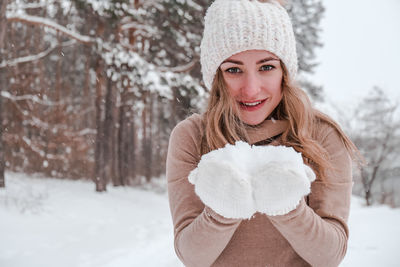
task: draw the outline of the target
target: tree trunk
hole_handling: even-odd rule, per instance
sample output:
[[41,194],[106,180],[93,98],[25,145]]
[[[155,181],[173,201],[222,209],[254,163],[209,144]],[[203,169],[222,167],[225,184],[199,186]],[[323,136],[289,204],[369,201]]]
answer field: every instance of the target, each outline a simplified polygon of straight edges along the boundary
[[136,126],[135,121],[133,118],[129,118],[130,121],[128,125],[129,128],[125,130],[128,134],[127,137],[128,142],[127,149],[128,147],[127,156],[128,154],[127,163],[127,168],[129,168],[129,177],[134,181],[136,180],[137,176],[137,160],[136,153],[138,141],[137,139]]
[[364,196],[366,203],[367,206],[370,206],[371,204],[371,197],[369,179],[369,174],[362,166],[361,171],[361,179],[363,187],[364,192]]
[[[3,138],[2,139],[3,133],[3,118],[2,101],[2,97],[1,93],[4,89],[5,81],[5,68],[0,70],[0,125],[0,188],[4,188],[5,186],[5,179],[4,174],[5,162]],[[3,52],[4,46],[4,38],[6,31],[7,25],[7,21],[5,17],[6,8],[8,0],[3,0],[0,7],[0,62],[4,60],[1,56],[1,55],[6,54]]]
[[371,194],[370,190],[367,190],[365,193],[366,205],[369,206],[372,204],[371,201]]
[[[94,181],[96,185],[96,191],[101,192],[106,191],[106,183],[104,171],[103,153],[104,153],[103,149],[104,147],[103,143],[105,142],[104,138],[103,119],[103,107],[102,103],[103,97],[103,90],[105,81],[104,74],[104,63],[99,55],[96,64],[96,100],[95,104],[96,114],[96,129],[95,154],[94,161],[95,159],[94,169]],[[96,33],[97,36],[104,36],[105,26],[103,22],[99,21],[97,26]]]
[[119,123],[117,143],[118,143],[117,149],[118,149],[117,153],[118,157],[118,179],[116,178],[114,182],[114,186],[119,186],[124,185],[124,180],[126,176],[125,159],[126,157],[124,151],[125,153],[124,146],[125,148],[124,139],[124,135],[125,125],[124,116],[125,112],[123,94],[122,92],[121,99],[121,104],[119,108]]
[[[58,102],[61,100],[62,80],[62,65],[63,57],[61,56],[62,52],[61,42],[61,36],[58,32],[57,37],[57,41],[59,45],[60,46],[56,49],[57,53],[57,58],[56,69],[55,90],[55,101]],[[54,121],[52,121],[52,123],[56,123],[60,122],[61,112],[62,112],[61,107],[61,105],[57,105],[56,108],[54,116]]]
[[[0,93],[0,189],[5,187],[5,180],[4,173],[5,163],[4,150],[4,146],[2,138],[3,132],[3,121],[2,102],[2,97]],[[6,84],[4,82],[4,74],[0,69],[0,84],[2,85]],[[2,88],[0,88],[0,92],[1,92]]]
[[149,115],[148,130],[148,134],[146,144],[146,151],[147,149],[146,156],[146,182],[150,182],[151,179],[153,174],[154,173],[152,164],[153,162],[153,133],[152,133],[154,117],[153,105],[154,101],[154,95],[150,93],[149,99],[150,97],[149,108]]
[[147,182],[149,182],[151,178],[152,174],[151,163],[151,135],[152,103],[151,96],[148,91],[142,93],[143,110],[142,113],[142,170]]
[[96,69],[96,75],[97,79],[96,86],[96,99],[95,103],[96,109],[96,130],[95,153],[94,158],[95,162],[94,179],[93,179],[96,185],[96,191],[99,192],[106,191],[106,184],[104,174],[103,150],[104,146],[103,145],[104,141],[103,120],[102,94],[104,79],[102,76],[102,66],[99,58]]
[[87,109],[91,106],[90,101],[91,96],[90,93],[90,79],[91,59],[91,53],[90,49],[86,46],[82,49],[84,49],[86,57],[85,60],[85,77],[83,89],[83,94],[81,106],[86,108],[82,108],[84,111],[84,117],[83,122],[85,127],[90,128],[94,125],[91,123],[92,119],[89,115],[89,113]]
[[121,96],[121,105],[119,109],[119,118],[118,141],[118,177],[118,181],[116,185],[130,185],[130,178],[134,177],[134,174],[132,174],[132,169],[135,169],[135,164],[131,158],[132,148],[132,144],[131,127],[132,123],[131,121],[131,116],[126,115],[131,113],[128,108],[130,108],[126,102],[127,97],[126,92],[129,88],[125,88]]
[[103,168],[103,174],[104,180],[107,180],[107,177],[112,177],[110,160],[112,160],[110,156],[112,147],[113,137],[112,139],[113,133],[113,128],[114,122],[113,118],[114,100],[114,95],[113,91],[114,87],[111,78],[108,78],[107,83],[107,90],[105,100],[105,115],[103,127],[103,154],[102,152],[103,160],[102,158],[103,165],[102,170]]
[[[115,181],[119,179],[118,166],[118,160],[119,162],[118,153],[118,127],[117,129],[118,121],[118,116],[117,97],[116,95],[114,99],[113,110],[113,124],[112,129],[113,129],[111,137],[111,155],[110,153],[111,159],[111,169],[110,167],[112,182],[115,183]],[[114,93],[118,94],[119,92],[118,88],[114,88]]]
[[172,100],[170,101],[171,105],[171,115],[170,120],[169,118],[171,128],[173,128],[177,123],[177,113],[178,99],[177,90],[179,90],[175,87],[173,87],[172,90]]

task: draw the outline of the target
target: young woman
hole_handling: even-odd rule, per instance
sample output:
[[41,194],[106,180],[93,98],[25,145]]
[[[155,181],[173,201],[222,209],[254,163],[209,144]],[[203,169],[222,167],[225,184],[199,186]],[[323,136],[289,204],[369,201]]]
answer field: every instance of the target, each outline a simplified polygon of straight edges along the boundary
[[294,33],[287,12],[277,1],[237,0],[216,0],[208,9],[205,18],[205,26],[201,47],[201,63],[204,82],[210,90],[209,106],[203,115],[195,114],[178,124],[171,134],[167,162],[168,191],[174,227],[175,251],[185,266],[338,266],[347,251],[348,229],[347,225],[352,185],[352,166],[351,157],[357,154],[357,149],[334,121],[312,107],[307,95],[296,84],[297,60]]

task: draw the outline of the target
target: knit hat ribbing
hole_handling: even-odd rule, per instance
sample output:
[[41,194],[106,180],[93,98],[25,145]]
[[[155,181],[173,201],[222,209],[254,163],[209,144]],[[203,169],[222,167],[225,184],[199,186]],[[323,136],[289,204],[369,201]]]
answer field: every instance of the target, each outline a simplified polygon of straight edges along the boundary
[[233,55],[243,51],[255,49],[260,50],[266,50],[274,54],[281,59],[287,68],[290,79],[294,79],[297,73],[297,63],[296,42],[291,22],[288,13],[277,1],[273,0],[261,2],[256,0],[216,0],[207,10],[205,18],[205,26],[200,48],[201,48],[201,53],[200,57],[203,79],[207,88],[211,89],[212,83],[218,68],[223,61]]

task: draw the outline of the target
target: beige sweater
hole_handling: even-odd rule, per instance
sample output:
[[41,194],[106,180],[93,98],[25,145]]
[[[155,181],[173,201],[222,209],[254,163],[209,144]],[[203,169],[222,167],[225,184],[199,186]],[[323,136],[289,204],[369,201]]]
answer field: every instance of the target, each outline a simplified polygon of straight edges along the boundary
[[[348,228],[346,223],[348,218],[352,185],[352,173],[351,160],[336,130],[325,124],[320,125],[317,140],[329,153],[331,163],[335,168],[329,172],[327,181],[323,182],[318,179],[312,183],[311,193],[306,199],[301,201],[297,208],[286,215],[276,216],[268,216],[257,212],[250,220],[227,219],[221,216],[203,204],[194,191],[194,186],[190,184],[187,178],[191,170],[195,169],[201,157],[200,148],[201,137],[204,131],[202,127],[202,116],[195,114],[178,124],[171,133],[167,161],[168,192],[174,228],[175,248],[177,255],[186,266],[248,266],[252,267],[263,266],[288,266],[292,267],[301,266],[337,266],[343,258],[347,250]],[[285,130],[288,125],[286,121],[273,121],[267,120],[261,124],[259,129],[249,128],[250,143],[255,143],[277,135]]]

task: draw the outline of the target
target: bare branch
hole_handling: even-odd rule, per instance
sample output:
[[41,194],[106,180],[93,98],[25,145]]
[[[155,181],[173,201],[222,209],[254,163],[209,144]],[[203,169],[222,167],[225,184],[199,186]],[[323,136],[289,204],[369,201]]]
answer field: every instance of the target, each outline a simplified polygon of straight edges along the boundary
[[64,104],[64,101],[56,102],[45,100],[40,99],[37,95],[30,95],[30,94],[19,96],[14,96],[9,93],[10,92],[5,91],[1,91],[0,94],[3,97],[15,102],[15,101],[19,101],[30,100],[36,103],[48,106],[55,106]]
[[24,4],[18,3],[10,3],[7,7],[7,9],[12,10],[30,9],[32,9],[46,7],[46,5],[54,4],[55,1],[47,1],[45,4],[45,2],[27,3],[22,3]]
[[36,61],[42,58],[47,56],[50,52],[54,50],[57,46],[50,46],[49,48],[44,51],[40,53],[35,55],[31,55],[27,56],[0,62],[0,68],[9,67],[11,67],[21,63]]
[[161,72],[167,72],[169,71],[175,73],[183,73],[188,71],[192,69],[198,61],[198,59],[196,59],[184,65],[173,67],[157,67],[157,70]]
[[75,41],[71,41],[65,42],[60,45],[52,45],[47,49],[45,51],[38,53],[40,54],[26,56],[8,60],[6,61],[0,62],[0,68],[16,66],[17,64],[31,62],[36,61],[47,56],[49,54],[56,48],[60,46],[63,47],[75,44]]
[[130,23],[126,23],[121,26],[121,31],[130,30],[128,29],[141,30],[147,32],[150,34],[154,35],[157,34],[157,29],[154,27],[153,27],[136,22],[128,22]]
[[90,44],[95,41],[94,40],[94,39],[88,36],[82,35],[81,34],[68,29],[64,26],[60,25],[49,19],[36,16],[26,15],[28,14],[23,14],[7,13],[6,16],[7,20],[11,22],[21,22],[29,24],[42,26],[54,29],[59,32],[76,40],[81,43],[86,44]]

